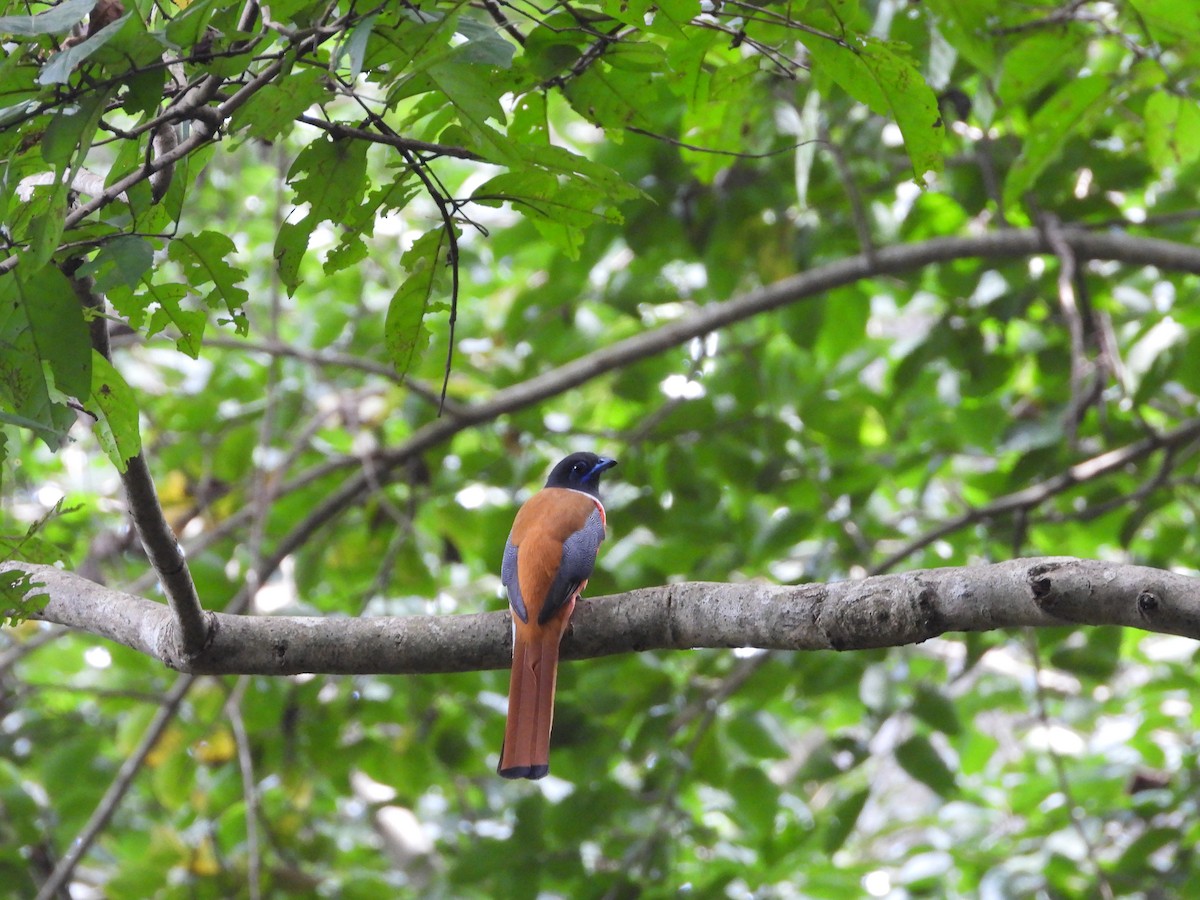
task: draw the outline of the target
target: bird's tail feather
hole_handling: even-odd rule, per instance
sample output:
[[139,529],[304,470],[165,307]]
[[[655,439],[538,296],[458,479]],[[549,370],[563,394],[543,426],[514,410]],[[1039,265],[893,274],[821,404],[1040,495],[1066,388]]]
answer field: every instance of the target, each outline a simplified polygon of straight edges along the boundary
[[562,631],[551,623],[532,640],[515,636],[506,730],[497,771],[502,777],[539,779],[549,772],[549,751],[560,644]]

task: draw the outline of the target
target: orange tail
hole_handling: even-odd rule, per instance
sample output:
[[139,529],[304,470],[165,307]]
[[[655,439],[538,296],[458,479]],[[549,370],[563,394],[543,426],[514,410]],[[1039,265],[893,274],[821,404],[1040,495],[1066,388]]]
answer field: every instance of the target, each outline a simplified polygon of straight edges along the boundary
[[506,730],[497,771],[502,777],[540,779],[549,772],[549,750],[560,643],[567,619],[563,616],[561,622],[553,620],[545,626],[535,629],[518,629],[515,634]]

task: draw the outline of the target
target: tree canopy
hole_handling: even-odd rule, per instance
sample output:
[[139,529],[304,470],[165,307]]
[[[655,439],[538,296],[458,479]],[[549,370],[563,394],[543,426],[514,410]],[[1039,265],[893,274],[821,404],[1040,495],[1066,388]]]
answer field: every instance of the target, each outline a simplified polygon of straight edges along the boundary
[[[1200,23],[1190,1],[726,0],[421,0],[405,3],[25,0],[3,4],[0,74],[0,615],[0,886],[17,897],[525,897],[1166,896],[1195,881],[1198,585],[1200,170]],[[495,777],[508,681],[499,558],[515,511],[560,456],[580,448],[619,458],[604,487],[610,534],[566,645],[562,669],[550,777],[533,785]]]

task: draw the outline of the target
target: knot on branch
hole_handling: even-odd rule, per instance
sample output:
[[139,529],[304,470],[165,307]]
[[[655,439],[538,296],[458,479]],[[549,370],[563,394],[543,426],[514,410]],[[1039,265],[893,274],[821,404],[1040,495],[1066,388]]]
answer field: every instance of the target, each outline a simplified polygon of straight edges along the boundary
[[[1073,587],[1078,588],[1078,585],[1070,585],[1063,572],[1068,563],[1057,561],[1047,561],[1031,566],[1028,571],[1026,579],[1035,603],[1042,611],[1050,615],[1060,615],[1068,592]],[[1086,588],[1090,593],[1090,583],[1084,578]]]
[[818,608],[816,624],[830,648],[836,650],[857,649],[919,643],[945,632],[949,626],[937,584],[911,573],[903,575],[884,576],[861,583],[845,583],[844,590],[830,591]]
[[157,632],[152,643],[153,651],[168,667],[181,672],[196,674],[203,672],[204,668],[201,664],[215,643],[220,626],[220,620],[216,613],[204,609],[202,616],[204,635],[203,640],[195,650],[189,651],[181,625],[177,618],[172,615],[163,617],[158,625]]

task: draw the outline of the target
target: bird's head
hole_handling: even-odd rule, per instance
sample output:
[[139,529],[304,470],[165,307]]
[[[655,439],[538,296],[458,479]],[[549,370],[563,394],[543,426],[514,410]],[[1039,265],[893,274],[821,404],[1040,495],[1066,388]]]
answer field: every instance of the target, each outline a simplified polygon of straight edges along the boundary
[[618,464],[615,459],[599,456],[590,452],[577,452],[566,457],[555,466],[546,482],[546,487],[566,488],[581,491],[598,496],[600,475],[606,470]]

